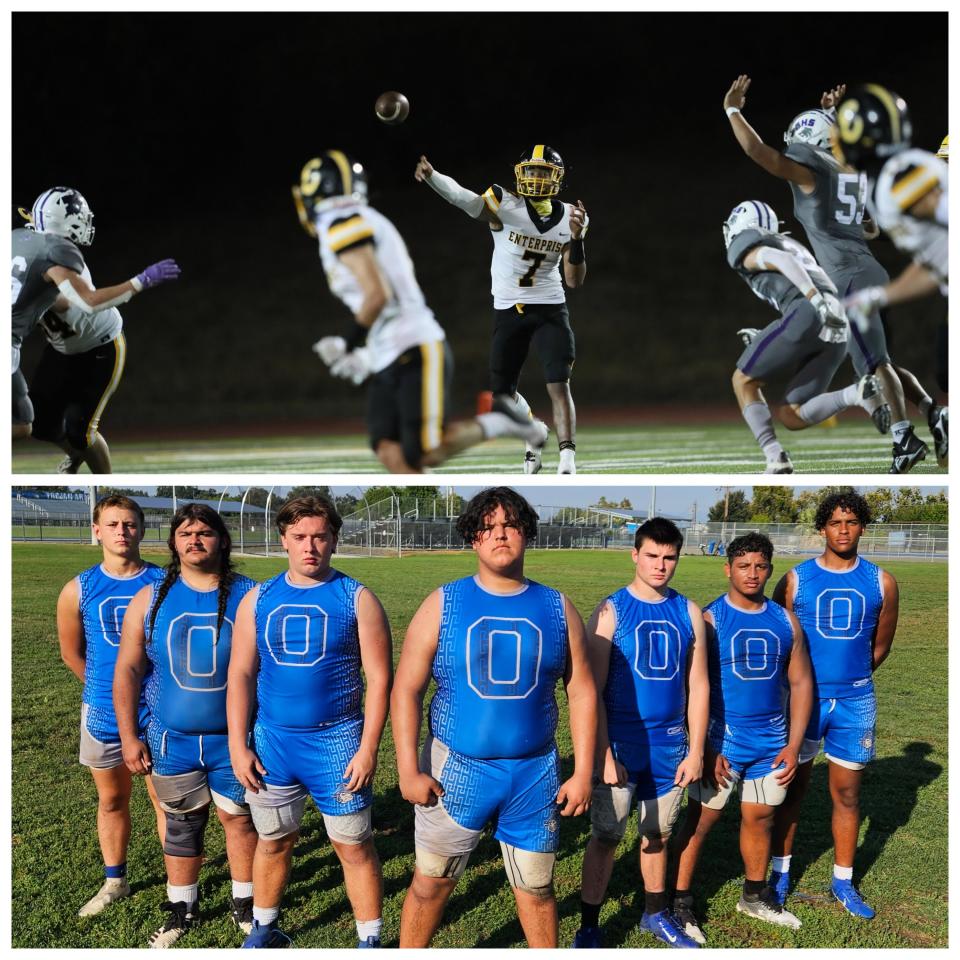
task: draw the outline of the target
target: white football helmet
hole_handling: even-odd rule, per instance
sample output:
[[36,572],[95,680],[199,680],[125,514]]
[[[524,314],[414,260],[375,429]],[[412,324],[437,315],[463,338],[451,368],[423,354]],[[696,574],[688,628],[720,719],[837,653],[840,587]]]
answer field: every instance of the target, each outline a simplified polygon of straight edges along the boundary
[[34,203],[29,219],[35,231],[64,237],[82,246],[89,246],[93,241],[95,230],[93,223],[94,216],[85,198],[76,190],[66,187],[54,187],[43,192]]
[[814,109],[799,114],[791,121],[783,137],[785,144],[804,143],[828,151],[831,147],[830,131],[836,122],[835,117],[832,113],[819,109]]
[[724,241],[727,248],[737,235],[747,229],[756,229],[764,232],[779,233],[779,222],[775,211],[767,204],[761,201],[749,200],[741,203],[731,211],[723,226]]

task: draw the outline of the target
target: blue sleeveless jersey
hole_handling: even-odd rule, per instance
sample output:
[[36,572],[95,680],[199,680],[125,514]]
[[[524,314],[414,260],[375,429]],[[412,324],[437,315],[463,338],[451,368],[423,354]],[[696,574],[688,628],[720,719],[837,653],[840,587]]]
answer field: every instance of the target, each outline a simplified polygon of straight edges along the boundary
[[732,605],[725,593],[704,609],[714,617],[714,635],[708,644],[710,687],[710,718],[725,723],[741,724],[745,721],[763,721],[784,716],[786,685],[785,673],[793,645],[793,629],[786,611],[782,606],[768,599],[759,611],[742,610]]
[[190,587],[180,577],[172,586],[160,606],[153,629],[149,629],[159,584],[155,584],[145,623],[148,632],[146,652],[153,668],[146,684],[147,703],[151,718],[167,729],[190,735],[226,733],[226,689],[233,628],[239,603],[256,582],[245,576],[237,576],[230,588],[224,618],[218,638],[216,632],[218,601],[218,590],[198,591]]
[[77,575],[79,606],[85,641],[85,672],[82,699],[84,703],[114,715],[112,690],[115,667],[119,648],[123,616],[132,598],[139,590],[163,577],[163,569],[147,562],[141,571],[132,577],[119,577],[107,573],[99,563]]
[[290,583],[285,572],[270,579],[259,587],[255,611],[259,672],[257,684],[257,720],[271,725],[301,729],[314,729],[361,716],[363,690],[356,608],[356,599],[362,584],[333,569],[329,578],[323,583],[302,586]]
[[687,598],[669,587],[662,601],[652,602],[638,599],[627,585],[606,599],[613,608],[616,619],[607,680],[603,695],[607,716],[609,740],[648,743],[674,742],[684,728],[685,722],[687,666],[694,638]]
[[438,642],[433,667],[437,690],[430,708],[430,730],[435,737],[456,752],[479,759],[531,757],[552,744],[557,724],[556,682],[564,675],[567,655],[567,629],[563,596],[558,591],[529,580],[518,593],[506,595],[488,592],[471,576],[442,586],[442,610]]
[[883,600],[882,569],[859,556],[856,565],[845,573],[823,569],[816,557],[794,567],[795,581],[793,608],[807,637],[817,697],[830,699],[862,696],[872,692],[872,647]]

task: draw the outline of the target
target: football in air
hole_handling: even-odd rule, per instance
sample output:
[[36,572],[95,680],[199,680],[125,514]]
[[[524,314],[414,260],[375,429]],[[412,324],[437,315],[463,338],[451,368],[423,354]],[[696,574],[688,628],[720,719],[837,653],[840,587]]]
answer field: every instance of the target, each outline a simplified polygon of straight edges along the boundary
[[402,123],[408,116],[410,108],[409,100],[402,93],[395,91],[386,91],[377,98],[375,105],[375,111],[378,118],[387,125],[396,125]]

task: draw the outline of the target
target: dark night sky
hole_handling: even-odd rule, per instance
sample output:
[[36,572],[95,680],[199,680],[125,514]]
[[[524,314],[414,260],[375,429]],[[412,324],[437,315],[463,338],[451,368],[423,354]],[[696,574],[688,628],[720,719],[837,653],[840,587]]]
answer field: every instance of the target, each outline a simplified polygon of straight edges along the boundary
[[[919,145],[936,148],[947,128],[947,14],[850,14],[353,14],[56,14],[56,36],[68,37],[78,61],[35,55],[51,38],[49,15],[13,15],[12,204],[28,206],[41,190],[55,183],[75,185],[96,212],[97,239],[89,258],[97,283],[115,282],[162,256],[176,256],[185,268],[182,283],[136,300],[127,309],[128,327],[165,325],[173,339],[198,336],[201,347],[232,339],[255,353],[286,334],[300,355],[320,333],[335,331],[346,315],[326,296],[315,250],[299,230],[288,190],[306,159],[331,146],[350,151],[367,165],[374,204],[394,219],[409,243],[427,298],[447,328],[461,363],[486,356],[487,334],[477,337],[471,325],[488,323],[489,237],[411,177],[419,152],[475,191],[512,178],[512,165],[526,146],[545,141],[561,151],[570,168],[565,199],[582,198],[594,222],[588,253],[591,276],[571,314],[619,315],[660,298],[657,314],[703,311],[720,290],[760,324],[772,318],[734,286],[722,259],[720,226],[729,209],[748,195],[766,199],[789,220],[789,193],[742,157],[720,104],[730,81],[742,71],[755,78],[745,113],[768,142],[777,144],[790,117],[817,104],[821,89],[838,82],[880,81],[908,98]],[[383,89],[401,89],[412,102],[411,118],[401,127],[385,127],[373,115],[373,101]],[[332,403],[351,397],[347,387],[318,378],[313,366],[299,401],[327,395]],[[896,36],[910,36],[897,58],[881,55]],[[221,339],[203,339],[196,326],[216,320]],[[664,289],[688,286],[695,276],[701,300]],[[144,346],[131,339],[130,372]],[[232,403],[229,384],[214,399]],[[267,319],[271,340],[259,339]]]

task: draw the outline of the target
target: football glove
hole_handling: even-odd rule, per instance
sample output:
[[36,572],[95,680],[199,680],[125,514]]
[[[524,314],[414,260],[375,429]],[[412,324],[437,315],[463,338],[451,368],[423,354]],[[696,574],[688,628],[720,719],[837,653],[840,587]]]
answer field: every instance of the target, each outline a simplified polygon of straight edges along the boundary
[[821,329],[818,335],[821,340],[828,343],[845,343],[848,338],[848,329],[847,320],[842,307],[835,297],[827,296],[817,293],[810,301],[815,308],[822,324]]
[[168,258],[153,264],[144,269],[136,278],[140,285],[140,289],[147,289],[165,282],[177,279],[181,272],[177,263],[172,259]]
[[333,376],[348,380],[355,385],[361,385],[371,373],[370,351],[366,348],[360,347],[346,354],[330,366],[330,371]]
[[749,347],[760,331],[758,328],[747,328],[742,328],[737,331],[737,334],[742,340],[744,347]]
[[312,349],[324,363],[328,368],[346,355],[346,342],[344,338],[340,336],[328,336],[319,340],[313,344]]

